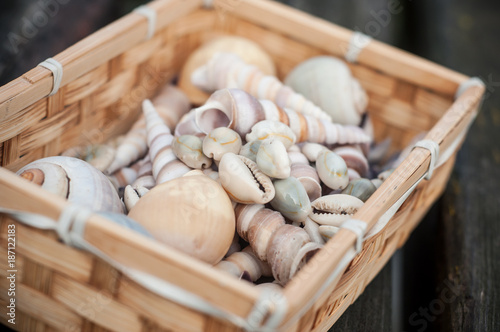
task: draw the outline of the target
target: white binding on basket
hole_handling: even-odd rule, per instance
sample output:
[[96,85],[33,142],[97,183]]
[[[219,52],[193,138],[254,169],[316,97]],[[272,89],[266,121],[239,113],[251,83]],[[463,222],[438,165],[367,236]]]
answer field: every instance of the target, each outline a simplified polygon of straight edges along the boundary
[[146,39],[147,40],[151,39],[154,36],[156,27],[157,15],[156,11],[152,8],[148,6],[144,5],[142,5],[138,7],[132,12],[142,15],[146,17],[148,21],[148,31]]
[[49,58],[44,61],[38,65],[43,67],[49,70],[53,73],[53,87],[49,95],[47,96],[51,96],[58,92],[62,80],[63,74],[63,67],[61,63],[60,63],[56,60],[52,58]]
[[430,180],[432,176],[433,172],[436,167],[438,161],[439,155],[439,144],[432,140],[426,139],[418,141],[414,146],[413,149],[417,148],[418,147],[426,149],[430,151],[431,155],[431,159],[428,170],[424,178],[427,180]]
[[357,235],[357,241],[355,246],[356,250],[356,254],[360,253],[362,249],[363,239],[365,235],[367,227],[367,223],[361,220],[355,219],[349,219],[347,220],[341,224],[340,228],[343,228],[349,230]]
[[372,37],[369,36],[359,31],[355,31],[351,36],[349,43],[348,49],[344,56],[347,61],[353,63],[357,62],[358,57],[362,50],[372,41]]

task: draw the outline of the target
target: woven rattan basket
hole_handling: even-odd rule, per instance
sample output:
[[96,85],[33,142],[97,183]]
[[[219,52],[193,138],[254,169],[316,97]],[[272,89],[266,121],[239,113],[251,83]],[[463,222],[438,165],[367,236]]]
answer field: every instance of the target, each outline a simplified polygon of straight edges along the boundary
[[[27,225],[6,214],[0,216],[0,306],[4,308],[11,302],[9,274],[15,273],[15,326],[3,312],[0,321],[14,329],[26,331],[52,331],[57,330],[110,331],[231,331],[276,325],[287,331],[323,331],[332,325],[385,265],[397,248],[403,245],[411,232],[444,189],[453,166],[455,153],[473,119],[484,91],[480,84],[465,84],[470,78],[376,41],[371,41],[359,54],[351,69],[370,96],[369,111],[373,119],[376,141],[391,136],[394,150],[405,147],[416,133],[429,130],[427,138],[439,144],[441,151],[452,151],[451,157],[433,173],[431,180],[422,181],[381,231],[363,243],[362,251],[350,262],[345,260],[358,242],[357,234],[344,228],[294,277],[281,294],[262,300],[262,295],[250,284],[215,270],[206,264],[124,229],[96,215],[88,218],[83,238],[108,258],[104,260],[91,253],[64,245],[53,230],[41,230]],[[158,88],[175,78],[187,57],[202,42],[221,34],[241,35],[258,43],[274,58],[281,78],[299,62],[316,55],[327,54],[342,57],[353,47],[352,32],[274,2],[258,0],[215,0],[209,9],[202,0],[160,0],[149,4],[156,14],[155,22],[138,13],[131,13],[53,57],[64,66],[61,87],[54,95],[48,96],[53,89],[54,75],[45,68],[38,66],[0,89],[0,177],[0,207],[39,214],[57,220],[68,203],[17,177],[11,172],[36,159],[57,154],[70,147],[81,144],[101,142],[126,131],[138,115],[141,100],[154,95]],[[425,175],[431,164],[431,152],[419,148],[414,150],[354,217],[368,223],[368,231],[396,203]],[[194,297],[199,307],[176,303],[138,284],[118,266],[134,269],[163,280],[176,292]],[[9,225],[15,225],[15,265],[8,264]]]

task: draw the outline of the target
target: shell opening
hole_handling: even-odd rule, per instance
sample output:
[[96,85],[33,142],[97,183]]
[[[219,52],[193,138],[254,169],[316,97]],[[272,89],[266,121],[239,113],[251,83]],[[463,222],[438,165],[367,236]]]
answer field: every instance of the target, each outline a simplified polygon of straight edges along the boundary
[[216,108],[210,108],[202,111],[197,117],[197,124],[200,129],[205,133],[209,133],[213,130],[220,127],[227,127],[230,125],[231,121],[227,115],[221,110]]

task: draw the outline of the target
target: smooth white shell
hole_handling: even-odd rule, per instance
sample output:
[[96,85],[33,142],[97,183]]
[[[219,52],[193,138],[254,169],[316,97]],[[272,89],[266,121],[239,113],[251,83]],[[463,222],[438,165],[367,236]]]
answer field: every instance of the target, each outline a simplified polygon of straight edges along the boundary
[[218,162],[226,152],[231,152],[238,155],[242,147],[242,142],[241,138],[239,134],[233,130],[225,127],[220,127],[213,130],[204,138],[203,143],[203,152],[207,157],[212,158]]
[[343,189],[347,186],[349,182],[348,169],[346,164],[344,160],[334,152],[327,150],[323,150],[318,156],[316,163],[316,167],[319,177],[324,184],[330,188],[335,190],[338,189]]
[[257,153],[256,160],[257,165],[263,173],[273,178],[284,179],[289,178],[291,171],[291,165],[286,148],[280,140],[272,139],[264,140],[260,146]]
[[296,141],[296,136],[293,132],[292,129],[283,123],[278,121],[266,120],[257,123],[251,128],[251,132],[246,135],[246,141],[250,142],[258,140],[262,141],[270,139],[275,139],[281,141],[286,148],[287,149],[293,145]]

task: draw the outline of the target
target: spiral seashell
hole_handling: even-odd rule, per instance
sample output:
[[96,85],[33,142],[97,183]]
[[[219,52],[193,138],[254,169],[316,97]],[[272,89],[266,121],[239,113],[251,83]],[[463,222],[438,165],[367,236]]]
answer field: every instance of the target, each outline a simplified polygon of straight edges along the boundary
[[368,98],[364,90],[356,79],[352,77],[349,67],[341,60],[331,56],[319,56],[308,59],[297,66],[289,73],[284,82],[294,90],[302,95],[330,115],[333,122],[341,124],[360,125],[362,115],[366,110],[368,102]]
[[146,119],[147,133],[148,131],[147,139],[149,150],[149,154],[152,161],[152,170],[153,176],[157,185],[179,177],[190,171],[192,169],[176,158],[171,146],[175,136],[172,136],[170,130],[164,123],[149,100],[145,100],[143,103],[143,111]]
[[212,160],[203,154],[202,148],[203,142],[199,137],[192,135],[182,135],[174,138],[172,145],[172,149],[177,158],[184,162],[188,166],[195,169],[206,168],[210,167],[212,163]]
[[256,158],[256,163],[259,169],[265,174],[271,177],[281,179],[285,179],[289,177],[291,172],[290,163],[285,145],[279,139],[266,139],[260,146]]
[[204,138],[206,134],[200,129],[196,123],[195,119],[196,113],[196,109],[192,109],[180,119],[175,128],[174,133],[176,137],[183,135],[194,135],[199,137]]
[[245,157],[255,162],[256,162],[256,160],[257,154],[261,144],[262,144],[262,141],[257,140],[255,141],[249,142],[244,145],[241,149],[239,153],[240,155]]
[[142,159],[137,161],[129,167],[124,167],[120,169],[112,174],[107,176],[113,184],[118,191],[123,188],[137,180],[139,176],[140,170],[147,164],[151,165],[148,154],[146,157]]
[[157,240],[204,261],[210,264],[215,264],[219,262],[228,250],[232,242],[235,228],[235,220],[234,211],[230,200],[225,192],[219,184],[204,175],[192,175],[174,179],[168,182],[157,185],[138,201],[129,213],[129,217],[141,223]]
[[312,202],[312,212],[309,216],[310,219],[321,225],[329,225],[338,227],[345,221],[353,216],[364,203],[356,197],[343,194],[337,194],[335,195],[331,195],[323,196]]
[[213,130],[204,138],[203,143],[203,152],[207,157],[212,158],[216,161],[220,161],[220,160],[225,153],[230,152],[238,155],[242,147],[242,141],[240,136],[235,131],[225,127],[220,127]]
[[258,68],[248,64],[235,54],[227,53],[217,53],[207,63],[194,71],[191,77],[191,82],[196,86],[206,91],[214,91],[219,89],[232,88],[236,88],[241,89],[260,99],[271,100],[281,107],[286,107],[300,113],[322,120],[331,121],[331,117],[326,113],[303,96],[281,82],[275,76],[267,76]]
[[349,182],[348,186],[341,193],[349,195],[359,198],[361,201],[365,202],[377,189],[373,183],[369,179],[359,178],[361,179],[356,179]]
[[116,152],[115,148],[107,144],[97,144],[95,145],[79,146],[68,149],[61,154],[61,156],[64,156],[76,158],[83,160],[87,162],[102,172],[106,170],[114,160]]
[[[214,92],[204,105],[195,110],[195,123],[199,129],[205,133],[222,126],[230,128],[239,133],[242,137],[247,134],[254,125],[263,120],[279,121],[290,127],[296,137],[297,143],[306,141],[325,144],[354,144],[370,142],[370,137],[366,135],[361,128],[354,126],[344,126],[321,120],[286,109],[279,108],[273,103],[267,100],[259,101],[242,90],[234,89],[225,89]],[[193,128],[192,124],[180,123],[177,128],[187,126]],[[181,133],[192,134],[185,131]],[[192,121],[191,118],[184,121]]]
[[127,211],[130,211],[135,205],[139,200],[142,197],[149,192],[149,189],[148,189],[144,187],[133,187],[129,185],[128,184],[125,188],[124,193],[124,201]]
[[195,70],[209,61],[215,53],[224,52],[234,53],[241,57],[246,62],[256,66],[267,75],[276,75],[276,70],[272,58],[256,43],[250,40],[237,36],[222,36],[207,42],[190,54],[180,73],[179,82],[179,86],[188,94],[191,101],[196,104],[202,104],[208,98],[207,94],[194,86],[191,82],[191,75]]
[[273,275],[281,285],[285,285],[291,278],[321,246],[304,246],[311,241],[306,231],[299,227],[285,224],[283,216],[278,212],[266,208],[262,205],[258,204],[253,205],[238,205],[235,210],[236,216],[237,232],[243,239],[249,242],[252,249],[260,260],[268,262],[271,267]]
[[219,163],[219,175],[221,184],[228,194],[231,199],[239,203],[249,204],[253,203],[264,204],[270,201],[274,198],[275,192],[274,187],[270,179],[258,169],[257,165],[249,159],[232,153],[225,153]]
[[156,184],[156,182],[152,174],[152,163],[148,154],[143,160],[144,160],[144,164],[142,164],[137,173],[137,178],[132,184],[133,187],[144,187],[148,189],[149,189],[153,188]]
[[335,153],[331,151],[327,150],[323,150],[318,156],[316,162],[316,169],[319,177],[324,184],[330,188],[335,190],[338,189],[344,189],[348,185],[349,181],[347,165],[343,159]]
[[162,118],[168,128],[172,131],[174,131],[176,125],[179,121],[191,108],[190,102],[187,96],[182,90],[171,84],[166,84],[152,100],[151,100],[161,118]]
[[281,180],[276,180],[273,182],[276,194],[270,203],[274,209],[280,212],[284,216],[291,221],[303,223],[312,210],[309,198],[305,189],[301,182],[297,179],[293,177]]
[[282,285],[286,285],[293,276],[321,247],[316,244],[310,245],[311,241],[306,231],[301,228],[290,225],[283,225],[274,232],[271,238],[269,246],[267,250],[267,260],[271,266],[274,278]]
[[312,143],[308,142],[303,145],[301,150],[302,152],[310,162],[316,162],[318,155],[325,150],[328,150],[325,146],[317,143]]
[[268,263],[261,261],[255,254],[249,245],[240,252],[236,252],[232,254],[214,266],[217,269],[225,271],[236,277],[240,277],[245,271],[249,274],[251,281],[256,281],[262,276],[272,276],[272,272],[270,267]]
[[23,167],[16,173],[25,179],[37,184],[46,190],[61,197],[66,198],[69,202],[78,204],[88,208],[94,211],[108,211],[118,213],[123,213],[123,205],[113,185],[104,174],[88,163],[76,158],[60,156],[54,156],[37,160]]
[[[118,146],[115,158],[107,170],[107,174],[112,174],[121,168],[129,165],[144,156],[147,152],[148,147],[147,140],[146,121],[144,115],[141,115],[127,134],[122,143]],[[182,91],[171,85],[166,85],[160,92],[160,93],[153,101],[159,116],[171,129],[177,123],[182,115],[189,111],[190,107],[189,101]]]
[[287,149],[294,145],[296,140],[296,136],[293,132],[290,127],[281,122],[277,121],[268,120],[264,120],[257,123],[251,128],[251,132],[246,135],[246,141],[250,142],[258,140],[260,141],[273,140],[277,140],[281,142],[285,147]]
[[282,215],[278,212],[265,208],[264,205],[258,204],[252,204],[250,205],[238,204],[235,210],[236,222],[236,228],[237,232],[242,239],[248,242],[253,250],[260,260],[267,261],[266,253],[272,234],[281,226],[285,225],[285,221]]
[[331,150],[343,158],[348,168],[354,170],[360,177],[364,177],[368,175],[369,170],[369,166],[368,161],[364,154],[362,152],[359,147],[348,146],[339,147]]
[[310,166],[309,164],[296,163],[291,165],[291,176],[297,178],[301,183],[306,191],[310,201],[313,201],[321,196],[322,190],[319,178],[315,168]]

